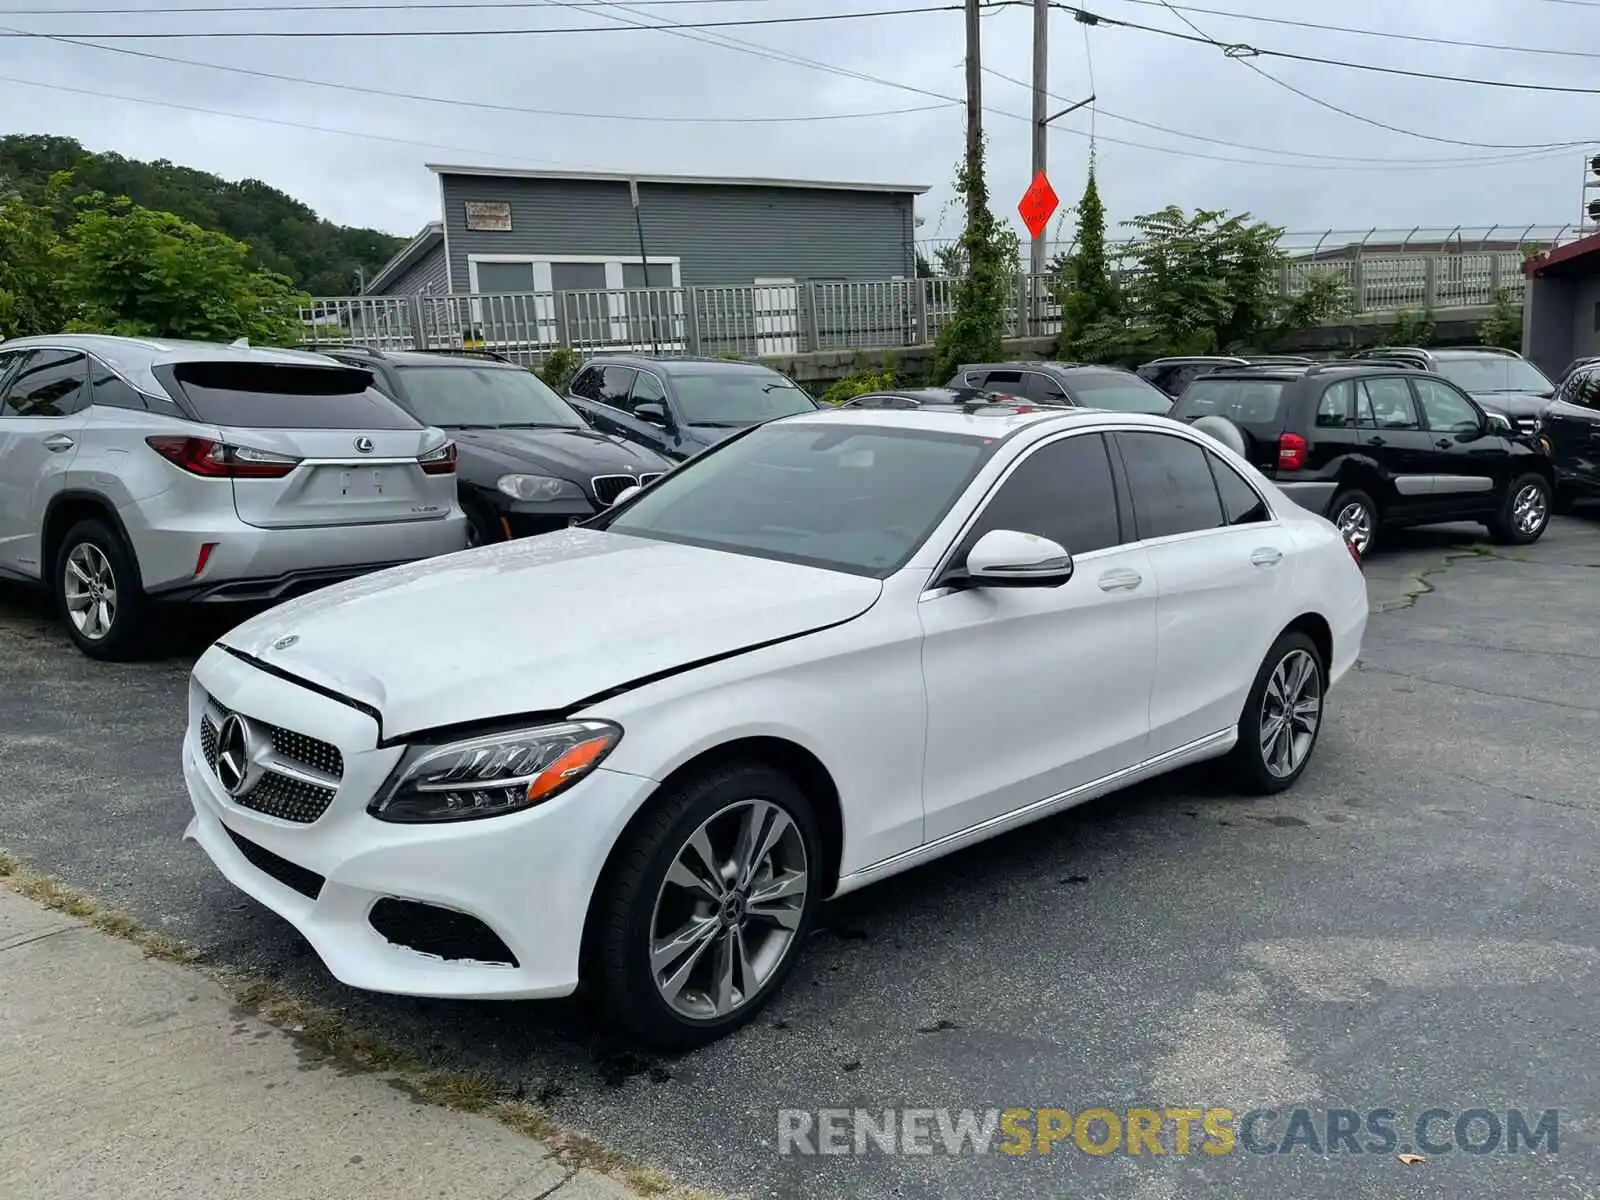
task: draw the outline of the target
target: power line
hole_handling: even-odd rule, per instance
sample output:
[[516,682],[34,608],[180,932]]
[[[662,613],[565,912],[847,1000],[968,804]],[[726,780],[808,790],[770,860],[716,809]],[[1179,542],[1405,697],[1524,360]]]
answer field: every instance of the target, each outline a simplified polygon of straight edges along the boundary
[[[578,119],[681,124],[784,124],[893,116],[941,110],[951,106],[943,103],[884,110],[781,116],[731,116],[685,117],[648,114],[604,113],[542,108],[389,90],[351,83],[342,83],[235,66],[223,65],[92,42],[59,35],[34,34],[44,40],[136,58],[276,81],[389,98],[490,111]],[[0,32],[14,32],[3,27]]]
[[1333,32],[1389,40],[1462,48],[1548,56],[1600,59],[1600,52],[1547,47],[1533,47],[1499,43],[1483,42],[1319,23],[1295,19],[1207,8],[1184,4],[1168,4],[1161,0],[1121,0],[1126,3],[1167,9],[1180,17],[1183,12],[1324,32]]
[[[1052,6],[1094,23],[1129,29],[1221,49],[1227,57],[1239,59],[1269,57],[1394,76],[1511,90],[1574,95],[1600,95],[1600,88],[1484,79],[1366,63],[1264,48],[1241,42],[1225,43],[1201,33],[1187,34],[1174,30],[1099,15],[1076,6],[1052,0]],[[1195,26],[1164,2],[1161,6],[1171,11],[1194,30]]]
[[[100,40],[275,39],[333,39],[378,37],[429,38],[461,38],[621,32],[626,26],[579,26],[511,29],[372,30],[245,30],[81,33],[76,36]],[[678,23],[677,28],[692,29],[809,24],[823,22],[962,11],[962,4],[946,4],[902,9],[884,9],[838,13]],[[1021,0],[989,0],[988,7],[1012,6]],[[31,33],[0,33],[0,38],[35,36]]]
[[[1511,150],[1568,149],[1588,143],[1577,142],[1542,144],[1512,144],[1479,142],[1424,133],[1364,115],[1312,94],[1272,74],[1246,58],[1234,58],[1237,62],[1269,82],[1319,107],[1366,125],[1432,143],[1461,146],[1476,149]],[[1158,0],[1176,17],[1209,44],[1226,50],[1225,44],[1211,38],[1192,21],[1176,8],[1162,0]]]
[[[385,1],[376,3],[341,3],[333,10],[323,5],[298,4],[213,5],[174,7],[0,8],[0,16],[56,16],[111,15],[130,17],[158,15],[293,13],[302,12],[326,15],[329,11],[436,11],[533,8],[542,6],[543,0],[466,0],[460,3],[398,3]],[[691,4],[766,4],[772,0],[633,0],[635,4],[652,7]],[[574,0],[573,8],[603,8],[610,0]]]

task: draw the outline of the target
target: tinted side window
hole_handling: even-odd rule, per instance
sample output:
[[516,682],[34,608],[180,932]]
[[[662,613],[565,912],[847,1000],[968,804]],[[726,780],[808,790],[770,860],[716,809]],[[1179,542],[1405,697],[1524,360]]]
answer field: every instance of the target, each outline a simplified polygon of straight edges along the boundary
[[91,360],[89,367],[92,402],[95,406],[140,411],[146,411],[147,405],[141,395],[107,367],[96,361]]
[[1469,402],[1448,385],[1433,379],[1413,380],[1429,430],[1454,433],[1473,433],[1480,428],[1481,422],[1477,412]]
[[591,367],[580,371],[570,384],[568,390],[572,395],[598,401],[601,397],[601,372],[599,368]]
[[3,400],[9,379],[27,356],[27,351],[0,352],[0,408],[3,408]]
[[1231,526],[1269,520],[1270,513],[1261,497],[1251,485],[1232,467],[1215,455],[1207,456],[1222,504],[1226,523]]
[[1024,381],[1025,395],[1027,399],[1043,404],[1052,405],[1061,405],[1069,402],[1062,388],[1052,379],[1042,373],[1028,372]]
[[0,416],[59,417],[71,414],[84,406],[87,360],[83,354],[70,351],[38,350],[30,353],[12,375]]
[[1004,387],[1014,392],[1022,392],[1023,373],[1018,371],[989,371],[981,386],[989,389]]
[[1368,379],[1362,382],[1370,407],[1372,420],[1377,428],[1400,431],[1421,429],[1409,385],[1403,377]]
[[1319,401],[1315,423],[1318,428],[1347,428],[1355,424],[1354,408],[1355,384],[1349,380],[1331,384],[1323,393]]
[[606,366],[601,375],[598,399],[603,403],[631,412],[630,395],[636,372],[629,368],[614,366]]
[[637,373],[631,392],[630,409],[641,403],[655,403],[665,406],[666,402],[665,392],[658,378],[649,372],[642,371]]
[[1115,434],[1124,462],[1141,540],[1222,527],[1223,513],[1204,449],[1180,437],[1141,432]]
[[1116,495],[1104,438],[1096,433],[1070,437],[1035,449],[1013,470],[984,509],[961,547],[958,561],[962,561],[978,539],[995,528],[1035,534],[1056,541],[1073,554],[1082,554],[1121,543]]

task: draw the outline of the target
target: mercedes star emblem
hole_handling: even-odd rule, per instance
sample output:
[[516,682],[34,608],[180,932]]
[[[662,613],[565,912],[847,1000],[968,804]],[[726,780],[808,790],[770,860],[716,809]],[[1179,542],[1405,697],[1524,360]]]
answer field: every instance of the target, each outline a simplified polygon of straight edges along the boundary
[[239,796],[245,789],[250,780],[250,729],[245,719],[232,712],[222,721],[217,740],[216,774],[225,791],[232,796]]
[[374,449],[374,444],[371,438],[364,435],[355,438],[354,444],[357,451],[364,454],[372,453]]

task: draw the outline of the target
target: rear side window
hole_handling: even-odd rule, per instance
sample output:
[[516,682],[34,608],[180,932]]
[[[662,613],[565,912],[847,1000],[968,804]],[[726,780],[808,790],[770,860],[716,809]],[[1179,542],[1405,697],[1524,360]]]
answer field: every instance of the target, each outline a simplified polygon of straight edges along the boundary
[[1286,383],[1281,380],[1224,378],[1202,376],[1187,387],[1169,412],[1174,417],[1189,421],[1205,416],[1220,416],[1247,428],[1269,428],[1275,432],[1281,425],[1281,411]]
[[1348,428],[1354,424],[1354,408],[1355,384],[1348,380],[1332,384],[1323,393],[1319,401],[1315,423],[1318,428]]
[[98,407],[117,408],[136,411],[145,411],[147,406],[141,395],[107,367],[97,362],[92,362],[90,368],[92,403]]
[[1206,451],[1186,439],[1157,433],[1117,433],[1141,540],[1218,528],[1224,524],[1224,516]]
[[1211,468],[1222,504],[1226,523],[1230,526],[1266,521],[1270,514],[1264,502],[1254,488],[1249,484],[1231,467],[1215,455],[1207,454],[1207,460]]
[[61,417],[76,412],[86,404],[87,358],[81,352],[43,349],[31,352],[11,374],[0,416]]
[[1421,429],[1409,384],[1405,378],[1368,378],[1363,383],[1373,425],[1378,428],[1399,431]]
[[369,372],[350,367],[248,362],[187,362],[156,367],[155,374],[167,386],[184,397],[200,420],[228,427],[304,429],[414,429],[422,426],[372,386]]

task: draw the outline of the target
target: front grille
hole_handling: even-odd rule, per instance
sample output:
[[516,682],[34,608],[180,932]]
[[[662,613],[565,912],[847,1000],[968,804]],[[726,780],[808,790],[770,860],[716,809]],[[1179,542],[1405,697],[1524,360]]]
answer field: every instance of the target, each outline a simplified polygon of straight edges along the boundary
[[664,472],[640,474],[639,478],[640,486],[647,486],[663,476]]
[[[251,751],[259,769],[255,781],[243,792],[230,798],[242,807],[293,823],[309,824],[321,818],[334,798],[344,770],[342,754],[336,746],[293,730],[246,718],[256,740],[265,744]],[[212,701],[202,715],[200,725],[200,746],[207,765],[216,775],[219,732],[228,714]]]
[[325,880],[321,875],[302,867],[243,837],[224,826],[225,831],[244,857],[261,872],[312,900],[317,900]]
[[1536,418],[1526,417],[1521,418],[1517,418],[1516,423],[1518,430],[1523,434],[1532,436],[1538,428],[1538,422]]
[[456,911],[414,901],[384,898],[374,905],[369,915],[370,926],[390,943],[441,959],[462,960],[518,966],[515,956],[494,931],[477,918]]
[[597,499],[604,505],[611,505],[626,489],[639,485],[638,476],[623,474],[597,476],[592,478],[591,484]]

